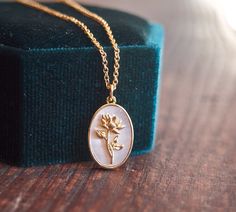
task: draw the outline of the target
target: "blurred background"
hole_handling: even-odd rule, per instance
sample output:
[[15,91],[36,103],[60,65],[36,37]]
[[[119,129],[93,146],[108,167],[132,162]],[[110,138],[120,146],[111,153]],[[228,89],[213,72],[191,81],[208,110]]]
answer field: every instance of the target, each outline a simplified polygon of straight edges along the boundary
[[[191,6],[200,6],[205,7],[209,9],[215,10],[217,16],[223,16],[226,20],[230,27],[236,30],[236,2],[233,0],[192,0],[188,1],[182,0],[176,0],[174,4],[171,0],[164,1],[158,0],[147,0],[145,3],[141,0],[132,0],[128,1],[122,0],[116,1],[102,0],[98,1],[94,0],[82,0],[78,2],[86,4],[91,4],[100,6],[105,7],[120,9],[135,14],[143,16],[152,21],[162,21],[160,17],[166,16],[170,13],[172,9],[176,11],[178,9],[177,5],[183,8],[178,12],[184,11],[186,7]],[[171,5],[176,5],[173,9]]]
[[[95,211],[100,208],[104,211],[124,211],[128,209],[135,211],[236,211],[236,85],[236,0],[111,0],[80,0],[79,2],[126,11],[143,17],[153,22],[161,23],[165,30],[165,45],[159,117],[155,150],[150,154],[136,158],[131,158],[125,167],[114,172],[103,172],[91,168],[89,164],[72,164],[26,169],[11,168],[1,165],[5,192],[0,193],[0,206],[4,206],[11,211],[19,209],[48,209],[57,208],[60,212],[67,208],[77,212],[82,206],[85,211]],[[19,196],[15,195],[19,184],[24,184],[28,190],[23,190]],[[38,196],[30,195],[34,193],[33,189],[38,182],[40,186]],[[41,203],[37,208],[35,202]],[[60,193],[54,198],[56,192]]]

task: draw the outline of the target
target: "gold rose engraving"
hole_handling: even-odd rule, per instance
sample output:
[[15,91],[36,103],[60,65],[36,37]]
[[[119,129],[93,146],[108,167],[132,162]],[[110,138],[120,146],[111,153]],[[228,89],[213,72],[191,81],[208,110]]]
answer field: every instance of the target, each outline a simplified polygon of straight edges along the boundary
[[107,149],[111,158],[111,164],[113,164],[114,156],[114,150],[118,150],[117,151],[121,150],[124,146],[123,144],[119,144],[118,141],[118,137],[120,133],[119,131],[123,129],[126,126],[124,125],[123,125],[121,120],[116,116],[115,115],[111,116],[110,114],[105,114],[107,115],[102,115],[101,122],[101,127],[105,128],[103,129],[97,129],[96,132],[97,136],[105,140]]

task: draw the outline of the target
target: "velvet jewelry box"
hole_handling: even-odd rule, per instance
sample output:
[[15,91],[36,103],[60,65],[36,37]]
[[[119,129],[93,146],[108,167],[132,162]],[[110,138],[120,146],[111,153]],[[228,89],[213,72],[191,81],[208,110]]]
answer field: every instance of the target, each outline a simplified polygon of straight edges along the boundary
[[[0,161],[13,165],[22,166],[43,165],[70,162],[76,162],[90,159],[90,154],[88,148],[87,134],[89,125],[94,112],[105,103],[106,98],[109,94],[104,84],[101,59],[98,51],[79,27],[44,13],[17,3],[0,3],[0,95],[1,99],[0,110]],[[154,148],[157,119],[158,96],[160,84],[161,59],[163,47],[163,28],[157,24],[151,24],[142,18],[119,11],[95,7],[88,8],[105,18],[110,25],[114,35],[120,47],[121,54],[119,83],[115,95],[118,101],[129,113],[133,122],[135,136],[132,155],[145,154]],[[47,3],[51,7],[73,16],[86,23],[107,52],[109,61],[113,61],[113,51],[103,28],[95,22],[85,17],[66,5],[59,3]]]

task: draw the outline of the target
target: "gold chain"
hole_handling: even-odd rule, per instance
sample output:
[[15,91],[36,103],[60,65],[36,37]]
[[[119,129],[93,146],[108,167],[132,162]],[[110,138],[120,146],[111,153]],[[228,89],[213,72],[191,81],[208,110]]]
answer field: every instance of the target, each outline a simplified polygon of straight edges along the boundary
[[119,64],[120,58],[120,50],[113,35],[112,31],[108,23],[101,17],[95,13],[92,12],[82,6],[74,0],[59,0],[62,2],[78,11],[84,15],[92,19],[101,25],[105,30],[108,36],[114,50],[114,66],[113,79],[112,83],[110,83],[109,74],[107,55],[103,47],[90,30],[87,25],[75,18],[75,17],[67,15],[56,10],[50,8],[46,6],[35,1],[29,0],[15,0],[20,3],[34,8],[67,21],[71,22],[80,27],[83,31],[90,39],[95,46],[96,46],[100,53],[102,60],[103,69],[104,75],[104,79],[106,86],[106,88],[110,90],[110,95],[107,100],[107,102],[111,103],[116,101],[114,95],[113,97],[113,92],[116,88],[118,83],[119,70],[120,66]]

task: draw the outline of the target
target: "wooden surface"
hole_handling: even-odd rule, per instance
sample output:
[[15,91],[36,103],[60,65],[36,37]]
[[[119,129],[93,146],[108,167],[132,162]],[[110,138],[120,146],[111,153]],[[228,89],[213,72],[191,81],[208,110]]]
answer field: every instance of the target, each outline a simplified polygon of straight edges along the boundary
[[215,0],[150,0],[148,5],[141,0],[120,1],[100,0],[100,4],[125,9],[162,23],[166,30],[166,45],[163,71],[159,124],[155,151],[148,155],[131,158],[124,167],[114,171],[105,171],[97,168],[93,162],[61,165],[25,169],[10,167],[4,164],[0,164],[0,211],[141,211],[236,211],[236,33],[226,23],[220,7]]

